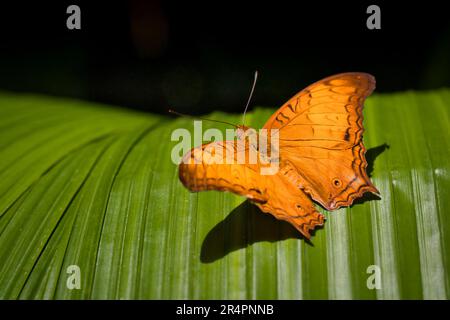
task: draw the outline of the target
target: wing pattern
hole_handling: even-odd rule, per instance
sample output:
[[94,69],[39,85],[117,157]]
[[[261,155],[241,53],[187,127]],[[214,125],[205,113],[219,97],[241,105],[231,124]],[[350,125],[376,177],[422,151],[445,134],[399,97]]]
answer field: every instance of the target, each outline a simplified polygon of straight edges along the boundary
[[363,73],[346,73],[330,77],[311,85],[293,97],[276,112],[267,122],[264,129],[279,129],[279,142],[280,158],[288,161],[296,169],[298,177],[298,186],[328,210],[332,210],[351,204],[355,198],[361,197],[365,192],[379,193],[370,180],[366,173],[367,162],[365,158],[365,148],[362,141],[363,133],[363,105],[365,98],[375,89],[375,79],[370,75]]
[[[322,225],[325,217],[319,213],[303,191],[295,186],[293,182],[286,178],[290,174],[290,170],[279,170],[276,175],[266,176],[260,176],[260,170],[263,165],[259,162],[255,164],[238,164],[238,155],[244,153],[248,157],[249,147],[240,147],[237,141],[224,141],[206,144],[193,149],[185,155],[179,167],[179,177],[184,186],[194,192],[209,190],[229,191],[247,197],[259,207],[263,212],[270,213],[279,219],[289,222],[307,238],[310,238],[310,232],[318,225]],[[212,163],[213,156],[218,161]]]
[[247,197],[262,210],[290,223],[307,238],[315,227],[324,223],[324,216],[317,211],[308,195],[327,209],[332,210],[349,205],[357,198],[368,192],[378,193],[366,173],[365,148],[363,144],[363,104],[365,99],[375,89],[375,79],[370,75],[363,73],[345,73],[330,77],[311,85],[297,94],[281,107],[267,122],[264,128],[269,130],[278,129],[280,170],[274,175],[261,175],[261,170],[264,165],[259,161],[253,164],[240,160],[249,158],[249,153],[253,147],[234,141],[225,141],[209,143],[193,149],[184,156],[179,168],[179,177],[184,186],[194,192],[209,190],[229,191]]

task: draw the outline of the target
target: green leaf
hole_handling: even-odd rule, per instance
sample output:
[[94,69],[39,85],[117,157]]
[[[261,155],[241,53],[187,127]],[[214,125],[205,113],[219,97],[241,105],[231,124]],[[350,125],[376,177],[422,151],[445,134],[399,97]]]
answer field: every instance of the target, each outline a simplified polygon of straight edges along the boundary
[[[179,127],[193,131],[192,120],[170,118],[78,101],[33,95],[0,94],[0,298],[7,299],[341,299],[450,299],[450,218],[448,214],[450,182],[449,163],[449,124],[450,90],[372,95],[365,104],[364,119],[369,174],[382,195],[382,199],[366,197],[350,207],[324,213],[327,219],[324,227],[314,232],[311,242],[305,241],[293,227],[262,212],[243,198],[232,194],[212,191],[195,194],[188,192],[178,180],[177,166],[171,160],[171,151],[178,141],[171,141],[171,133]],[[274,108],[256,108],[248,117],[251,126],[259,129],[273,112]],[[76,265],[80,271],[80,289],[68,289],[73,275],[67,268]],[[215,112],[209,118],[238,123],[241,116]],[[381,289],[370,289],[368,285],[373,279],[372,265],[379,269]],[[226,126],[203,122],[203,129],[215,127],[225,130]]]

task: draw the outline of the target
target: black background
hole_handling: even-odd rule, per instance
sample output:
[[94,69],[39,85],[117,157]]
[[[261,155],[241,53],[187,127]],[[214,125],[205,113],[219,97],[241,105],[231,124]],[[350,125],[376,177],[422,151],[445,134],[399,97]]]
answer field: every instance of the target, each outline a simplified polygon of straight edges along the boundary
[[[324,301],[312,300],[306,301],[268,300],[248,301],[228,300],[224,302],[215,300],[178,300],[124,301],[52,301],[8,301],[0,301],[0,305],[3,311],[10,309],[17,316],[27,316],[32,312],[34,316],[41,315],[48,319],[60,319],[62,314],[70,313],[73,317],[85,317],[99,311],[106,319],[119,316],[130,317],[130,310],[135,314],[142,314],[148,317],[154,314],[161,315],[164,319],[287,319],[305,318],[310,319],[330,319],[334,318],[357,319],[381,319],[397,313],[408,319],[422,316],[426,317],[432,309],[436,314],[444,314],[449,306],[449,301],[414,301],[410,300],[398,301]],[[207,318],[202,316],[176,315],[177,307],[185,305],[189,307],[207,306],[220,310],[220,304],[234,305],[251,304],[256,305],[270,304],[274,306],[274,315],[231,315],[209,314]]]
[[[181,2],[132,0],[103,2],[99,1],[18,2],[0,6],[0,90],[32,92],[71,97],[162,113],[169,107],[192,114],[208,113],[214,110],[242,112],[250,89],[254,71],[258,70],[260,74],[252,104],[273,107],[278,106],[306,85],[338,72],[357,71],[369,72],[377,78],[377,93],[413,89],[419,90],[450,86],[450,15],[439,2],[367,1],[353,2],[341,1],[249,2],[215,1],[203,2],[185,1]],[[381,30],[366,29],[367,6],[375,3],[381,7]],[[66,26],[67,8],[72,3],[81,7],[81,30],[68,30]]]

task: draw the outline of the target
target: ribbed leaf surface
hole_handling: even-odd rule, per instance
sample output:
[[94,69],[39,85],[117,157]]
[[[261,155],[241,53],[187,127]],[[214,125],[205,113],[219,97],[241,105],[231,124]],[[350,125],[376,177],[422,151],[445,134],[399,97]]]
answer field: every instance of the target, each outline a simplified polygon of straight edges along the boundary
[[[289,225],[261,212],[242,197],[220,192],[189,193],[178,180],[177,167],[171,160],[172,148],[179,142],[170,140],[173,130],[179,128],[193,129],[192,120],[169,118],[76,101],[28,95],[0,94],[0,298],[12,299],[283,299],[450,299],[450,214],[449,131],[450,90],[421,93],[413,92],[370,96],[365,105],[364,137],[372,180],[381,193],[382,199],[366,197],[351,207],[325,213],[327,220],[324,227],[315,232],[311,242],[307,242]],[[258,108],[246,118],[254,128],[260,128],[275,109]],[[80,268],[81,289],[71,289],[67,285],[73,264]],[[214,112],[209,118],[239,123],[241,116]],[[379,271],[381,288],[369,289],[372,280],[373,268]],[[204,122],[202,128],[226,127]]]

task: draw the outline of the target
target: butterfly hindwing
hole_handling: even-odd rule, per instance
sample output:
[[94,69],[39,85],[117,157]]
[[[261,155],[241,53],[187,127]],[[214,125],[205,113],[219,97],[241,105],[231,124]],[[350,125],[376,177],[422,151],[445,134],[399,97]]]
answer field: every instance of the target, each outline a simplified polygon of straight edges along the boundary
[[245,196],[256,202],[266,202],[267,198],[259,182],[259,164],[240,163],[240,157],[248,157],[249,150],[248,146],[242,145],[235,141],[220,141],[210,143],[194,148],[184,156],[179,167],[179,177],[183,184],[190,190],[195,192],[199,191],[208,190],[228,191]]
[[286,177],[291,173],[286,171],[286,167],[273,175],[261,175],[261,169],[262,165],[259,161],[253,164],[248,162],[242,163],[238,159],[249,159],[249,147],[243,146],[236,141],[222,141],[207,144],[194,148],[185,155],[179,167],[179,177],[185,187],[194,192],[209,190],[229,191],[248,198],[258,206],[263,212],[270,213],[278,219],[284,220],[290,223],[303,234],[306,238],[310,238],[310,233],[316,226],[324,224],[324,217],[315,208],[312,202],[303,191],[298,188]]

